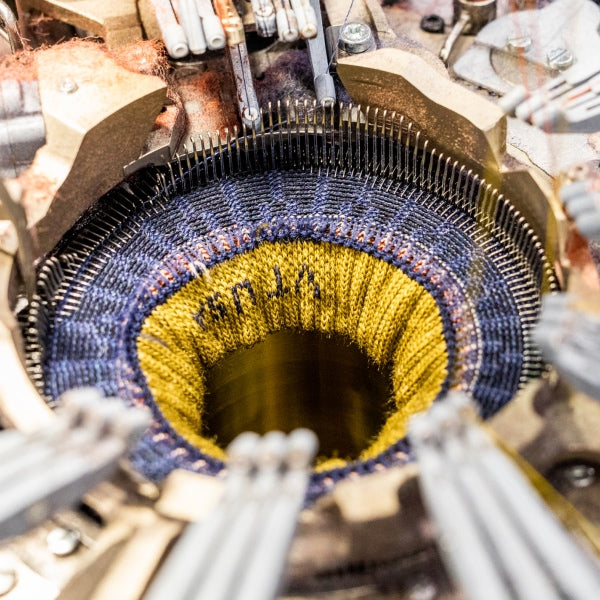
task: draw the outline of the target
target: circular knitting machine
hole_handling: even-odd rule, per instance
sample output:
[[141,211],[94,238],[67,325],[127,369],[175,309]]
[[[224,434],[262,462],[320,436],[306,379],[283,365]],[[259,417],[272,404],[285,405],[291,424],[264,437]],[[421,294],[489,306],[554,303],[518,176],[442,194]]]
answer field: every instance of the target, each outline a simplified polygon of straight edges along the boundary
[[493,414],[544,367],[531,338],[543,290],[557,289],[556,279],[537,236],[506,197],[452,158],[439,153],[404,120],[375,113],[359,119],[349,107],[319,108],[296,104],[263,115],[264,131],[203,143],[166,167],[146,169],[106,195],[84,215],[47,258],[39,270],[38,295],[25,320],[26,351],[30,371],[50,406],[69,388],[92,385],[152,411],[153,425],[132,454],[133,465],[145,476],[158,482],[176,467],[214,475],[226,466],[225,446],[240,432],[309,427],[319,436],[321,453],[308,494],[314,499],[347,475],[367,473],[411,460],[405,436],[408,419],[452,388],[467,391],[476,401],[484,418]]

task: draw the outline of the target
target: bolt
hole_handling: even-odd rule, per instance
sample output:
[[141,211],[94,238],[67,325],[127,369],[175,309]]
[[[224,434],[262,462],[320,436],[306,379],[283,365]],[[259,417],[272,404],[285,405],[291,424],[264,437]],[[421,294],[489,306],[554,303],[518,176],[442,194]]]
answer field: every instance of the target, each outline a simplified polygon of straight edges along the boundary
[[524,35],[520,36],[513,36],[508,38],[507,43],[507,48],[510,52],[515,53],[526,53],[530,48],[532,44],[532,38],[528,35]]
[[71,78],[67,77],[68,78],[63,79],[58,88],[60,92],[67,94],[71,94],[77,91],[78,87],[77,83]]
[[364,52],[370,49],[373,44],[373,38],[371,30],[369,26],[363,23],[357,22],[351,22],[344,26],[340,35],[340,44],[343,49],[350,54],[356,54]]
[[583,464],[574,464],[565,468],[564,473],[565,477],[572,487],[579,488],[584,488],[588,487],[594,483],[596,479],[596,469],[594,466]]
[[79,532],[75,530],[62,527],[56,527],[48,533],[46,540],[47,545],[50,550],[55,556],[63,557],[74,553],[81,543],[81,536]]
[[420,23],[420,26],[423,31],[430,33],[444,33],[445,27],[445,23],[441,16],[434,14],[430,14],[423,17]]
[[410,587],[408,591],[408,596],[409,600],[433,600],[437,597],[438,593],[437,587],[432,579],[422,574]]
[[553,69],[563,70],[571,66],[574,61],[574,57],[571,51],[563,47],[557,47],[548,51],[547,56],[548,65]]

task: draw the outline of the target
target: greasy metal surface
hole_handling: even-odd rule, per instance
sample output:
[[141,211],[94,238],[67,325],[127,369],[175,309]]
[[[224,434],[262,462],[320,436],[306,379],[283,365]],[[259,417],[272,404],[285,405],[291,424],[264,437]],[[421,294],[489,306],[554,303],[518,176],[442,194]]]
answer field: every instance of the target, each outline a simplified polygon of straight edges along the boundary
[[328,456],[357,457],[384,424],[387,413],[390,394],[385,376],[369,363],[367,358],[358,347],[339,335],[327,336],[314,332],[299,332],[285,330],[268,336],[264,342],[229,354],[207,372],[206,421],[206,436],[216,436],[221,445],[227,445],[241,432],[249,430],[263,434],[271,430],[291,431],[296,428],[305,427],[314,431],[319,438],[320,454]]

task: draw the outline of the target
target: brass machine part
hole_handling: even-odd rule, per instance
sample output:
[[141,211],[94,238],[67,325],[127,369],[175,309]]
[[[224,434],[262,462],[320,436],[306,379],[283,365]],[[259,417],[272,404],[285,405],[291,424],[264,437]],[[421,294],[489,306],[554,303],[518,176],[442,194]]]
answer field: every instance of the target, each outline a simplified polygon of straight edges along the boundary
[[116,48],[131,43],[143,40],[142,32],[139,20],[136,0],[20,0],[22,13],[38,11],[45,15],[83,30],[104,40],[109,48]]
[[76,43],[55,46],[36,55],[42,110],[46,127],[46,145],[39,149],[31,167],[21,178],[26,191],[23,201],[30,228],[34,228],[34,238],[37,243],[36,253],[40,255],[50,251],[82,213],[104,193],[123,180],[123,167],[138,158],[158,114],[166,100],[166,84],[158,77],[136,73],[118,65],[99,45],[88,43]]
[[516,160],[506,156],[506,142],[507,120],[501,109],[478,94],[442,77],[429,63],[413,53],[395,48],[382,48],[372,52],[341,58],[338,62],[337,71],[352,100],[358,104],[375,106],[403,114],[430,139],[434,140],[439,151],[456,158],[497,188],[515,207],[533,228],[545,249],[548,257],[555,265],[558,276],[564,280],[564,268],[569,266],[565,251],[568,234],[568,224],[566,216],[548,178],[535,169],[514,164]]
[[215,0],[214,4],[216,13],[221,22],[226,35],[228,47],[234,47],[245,42],[244,26],[242,20],[233,3],[232,0]]

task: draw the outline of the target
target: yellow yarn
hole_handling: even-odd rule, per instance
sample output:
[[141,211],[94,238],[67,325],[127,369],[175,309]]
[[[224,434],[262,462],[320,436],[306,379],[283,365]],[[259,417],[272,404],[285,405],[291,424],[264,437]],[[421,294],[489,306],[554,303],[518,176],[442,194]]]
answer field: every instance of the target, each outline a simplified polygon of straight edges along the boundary
[[[218,265],[189,283],[156,308],[146,319],[137,341],[138,358],[149,387],[164,416],[178,433],[209,455],[223,459],[224,452],[215,441],[202,436],[202,414],[205,389],[203,373],[226,354],[242,347],[249,347],[265,339],[268,334],[284,329],[300,329],[347,336],[366,353],[376,366],[390,368],[395,411],[389,416],[380,433],[360,455],[361,460],[375,456],[405,435],[407,419],[411,414],[426,409],[439,392],[446,376],[448,359],[440,314],[435,300],[421,285],[393,266],[357,250],[328,243],[296,241],[267,243]],[[320,464],[321,469],[345,463],[335,458]]]

